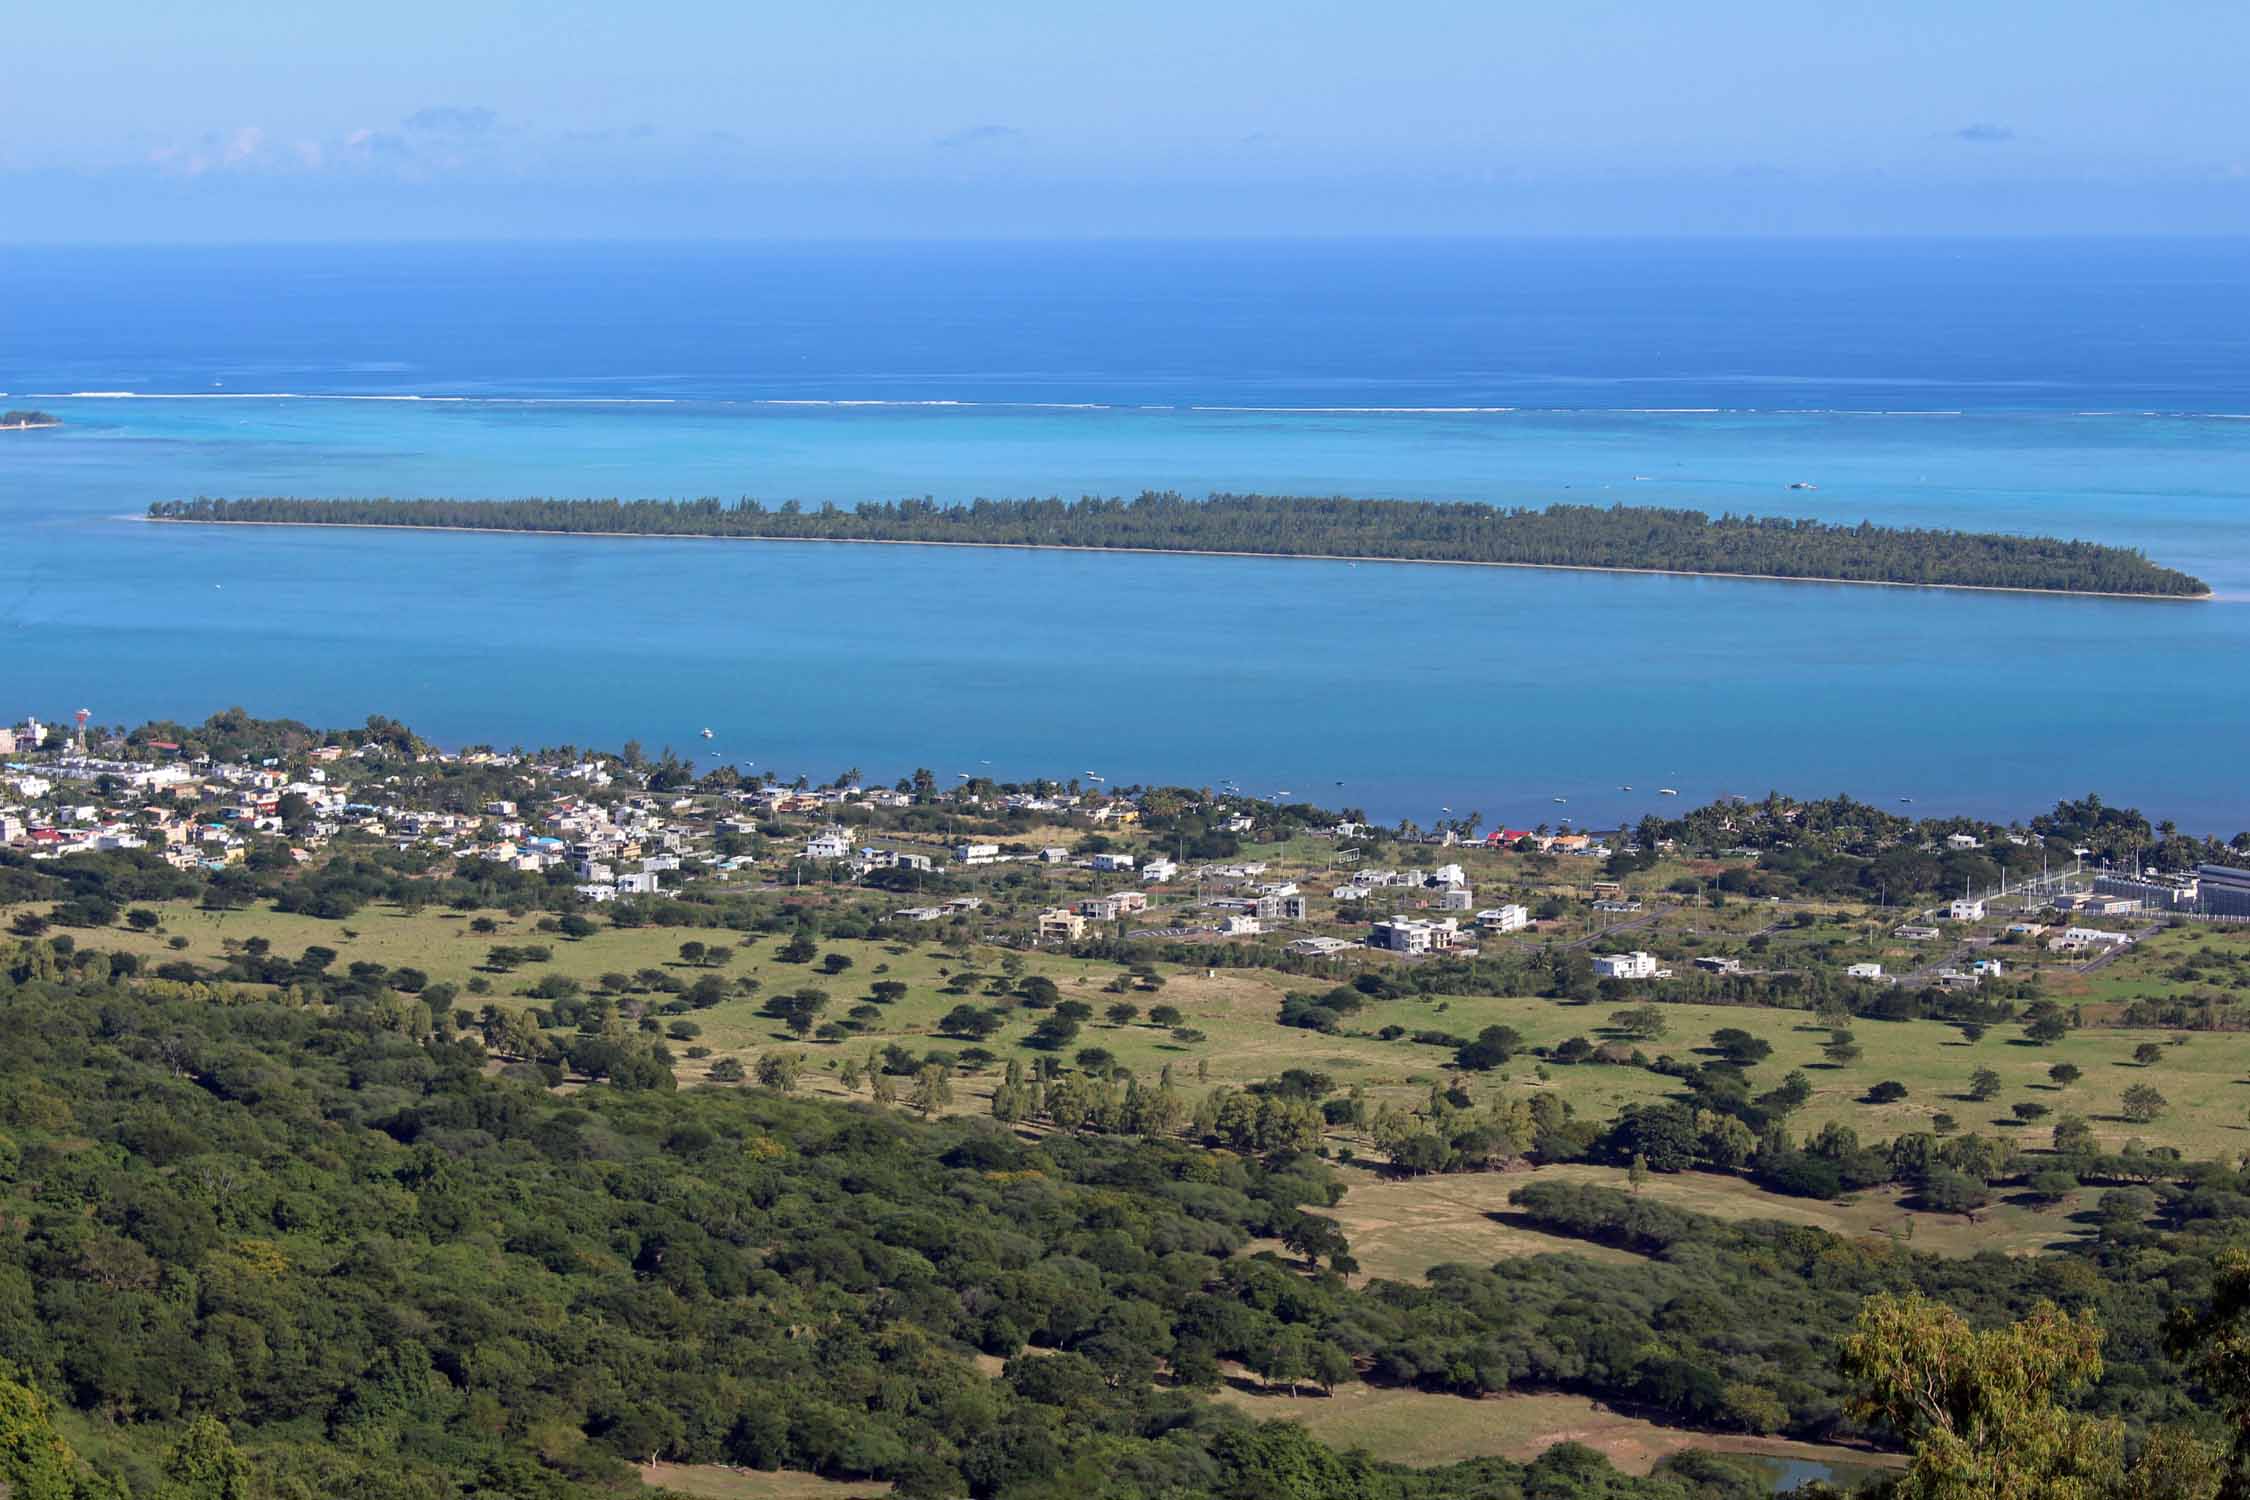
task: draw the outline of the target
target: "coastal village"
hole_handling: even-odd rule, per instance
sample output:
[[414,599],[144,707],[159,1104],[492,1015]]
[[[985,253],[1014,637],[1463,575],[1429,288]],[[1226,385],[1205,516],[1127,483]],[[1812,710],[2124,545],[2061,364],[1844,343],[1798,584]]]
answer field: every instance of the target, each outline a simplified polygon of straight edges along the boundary
[[[1800,913],[1849,903],[1756,892],[1761,858],[1789,851],[1802,810],[1787,802],[1741,803],[1696,821],[1733,844],[1692,848],[1654,827],[1597,832],[1547,827],[1391,829],[1230,794],[1051,782],[1006,787],[979,780],[943,790],[924,772],[891,785],[690,774],[627,757],[444,752],[415,741],[343,735],[295,745],[282,754],[227,759],[148,732],[91,734],[84,713],[70,726],[27,719],[0,732],[0,849],[27,862],[132,852],[205,876],[246,865],[312,867],[340,852],[378,848],[434,865],[476,862],[536,879],[546,904],[576,910],[661,900],[691,889],[765,892],[860,907],[885,927],[950,930],[1003,946],[1068,948],[1092,941],[1262,952],[1302,965],[1470,958],[1489,948],[1567,945],[1606,988],[1800,974],[1823,958],[1842,981],[1973,988],[2014,971],[2103,963],[2163,922],[2250,920],[2250,871],[2237,864],[2120,868],[2083,846],[2041,848],[2019,827],[1900,828],[1924,853],[1981,858],[1995,850],[2032,872],[1914,910],[1887,909],[1843,942],[1792,943]],[[1659,913],[1703,912],[1693,931],[1650,946]],[[464,803],[460,786],[473,782],[508,792]]]

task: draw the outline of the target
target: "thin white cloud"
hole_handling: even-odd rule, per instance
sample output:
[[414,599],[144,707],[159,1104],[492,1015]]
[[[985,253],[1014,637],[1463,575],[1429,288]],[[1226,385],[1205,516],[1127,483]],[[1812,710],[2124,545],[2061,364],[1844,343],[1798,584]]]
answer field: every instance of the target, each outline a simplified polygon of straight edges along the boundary
[[244,125],[223,133],[208,133],[192,146],[162,145],[147,152],[147,163],[164,171],[194,178],[218,170],[243,170],[259,164],[264,155],[265,131],[260,126]]

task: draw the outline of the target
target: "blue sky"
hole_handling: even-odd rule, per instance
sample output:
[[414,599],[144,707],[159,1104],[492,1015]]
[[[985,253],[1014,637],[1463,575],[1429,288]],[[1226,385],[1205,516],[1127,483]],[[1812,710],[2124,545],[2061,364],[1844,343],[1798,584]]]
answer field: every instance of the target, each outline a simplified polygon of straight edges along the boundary
[[1002,0],[789,3],[394,0],[375,8],[217,0],[113,0],[100,7],[12,6],[0,69],[0,240],[283,239],[332,237],[1065,234],[2250,232],[2250,121],[2238,75],[2250,48],[2250,6],[2194,0],[1960,0],[1508,3],[1162,0],[1098,7]]

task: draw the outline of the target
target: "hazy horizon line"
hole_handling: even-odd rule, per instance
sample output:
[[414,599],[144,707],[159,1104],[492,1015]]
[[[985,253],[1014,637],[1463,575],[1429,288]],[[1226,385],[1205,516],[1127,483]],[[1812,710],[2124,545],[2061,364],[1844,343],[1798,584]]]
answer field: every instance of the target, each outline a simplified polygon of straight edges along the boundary
[[2089,230],[1916,229],[1810,230],[1769,229],[1623,230],[1430,230],[1375,233],[1353,230],[1236,231],[1223,228],[1182,232],[1132,233],[1058,228],[997,233],[931,231],[917,234],[848,232],[576,235],[527,231],[519,235],[462,235],[430,233],[218,237],[0,236],[0,249],[230,249],[347,247],[511,248],[562,243],[582,247],[880,246],[1075,243],[1128,245],[1239,244],[1359,244],[1378,245],[1556,243],[1618,244],[1781,243],[2001,243],[2124,244],[2188,241],[2214,243],[2250,242],[2250,229],[2160,228],[2124,232]]

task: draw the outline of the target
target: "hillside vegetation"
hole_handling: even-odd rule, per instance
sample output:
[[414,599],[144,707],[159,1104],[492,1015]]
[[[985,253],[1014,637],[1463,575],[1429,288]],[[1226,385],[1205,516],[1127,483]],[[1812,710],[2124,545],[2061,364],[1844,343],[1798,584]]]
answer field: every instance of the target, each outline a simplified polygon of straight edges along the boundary
[[[573,1497],[628,1483],[641,1462],[725,1463],[891,1481],[905,1495],[1470,1496],[1748,1497],[1756,1485],[1712,1460],[1634,1481],[1567,1447],[1526,1468],[1496,1460],[1415,1472],[1334,1453],[1289,1424],[1255,1425],[1204,1398],[1236,1364],[1271,1388],[1312,1392],[1348,1382],[1469,1395],[1538,1388],[1627,1403],[1683,1426],[1814,1438],[1863,1437],[1834,1358],[1864,1297],[1882,1291],[1937,1296],[1984,1326],[2031,1314],[2043,1298],[2095,1315],[2109,1332],[2107,1371],[2086,1402],[2135,1424],[2195,1419],[2200,1390],[2163,1350],[2163,1318],[2206,1299],[2224,1220],[2187,1220],[2169,1234],[2121,1222],[2070,1256],[1949,1260],[1787,1225],[1728,1225],[1598,1188],[1531,1187],[1519,1208],[1545,1234],[1632,1251],[1634,1265],[1559,1255],[1353,1290],[1334,1234],[1307,1231],[1342,1190],[1310,1155],[1239,1156],[1194,1140],[1013,1133],[981,1119],[920,1123],[882,1107],[811,1103],[745,1087],[678,1091],[662,1053],[618,1035],[644,1064],[558,1091],[522,1064],[501,1067],[424,1003],[380,989],[332,1006],[217,999],[157,980],[122,985],[95,950],[44,941],[15,946],[0,984],[0,1357],[100,1442],[109,1485],[50,1494]],[[256,1488],[162,1488],[164,1469],[193,1461],[257,1474]],[[1251,1252],[1279,1239],[1295,1258]]]
[[[635,1487],[636,1465],[660,1459],[881,1478],[906,1495],[1563,1496],[1747,1500],[1756,1486],[1721,1468],[1717,1485],[1485,1462],[1419,1474],[1344,1457],[1285,1424],[1257,1425],[1203,1398],[1225,1356],[1309,1391],[1352,1370],[1351,1296],[1332,1278],[1242,1252],[1332,1195],[1316,1163],[1248,1161],[1173,1143],[1054,1137],[1031,1144],[978,1121],[924,1126],[890,1111],[811,1104],[746,1089],[675,1092],[661,1069],[562,1096],[513,1072],[493,1077],[478,1044],[430,1030],[427,1010],[394,1000],[334,1009],[167,998],[118,988],[90,952],[36,943],[0,957],[0,1478],[30,1500],[106,1497],[572,1497]],[[101,1464],[65,1485],[49,1402]],[[206,1488],[175,1482],[183,1469],[222,1477]],[[1369,1303],[1385,1339],[1405,1330]]]

